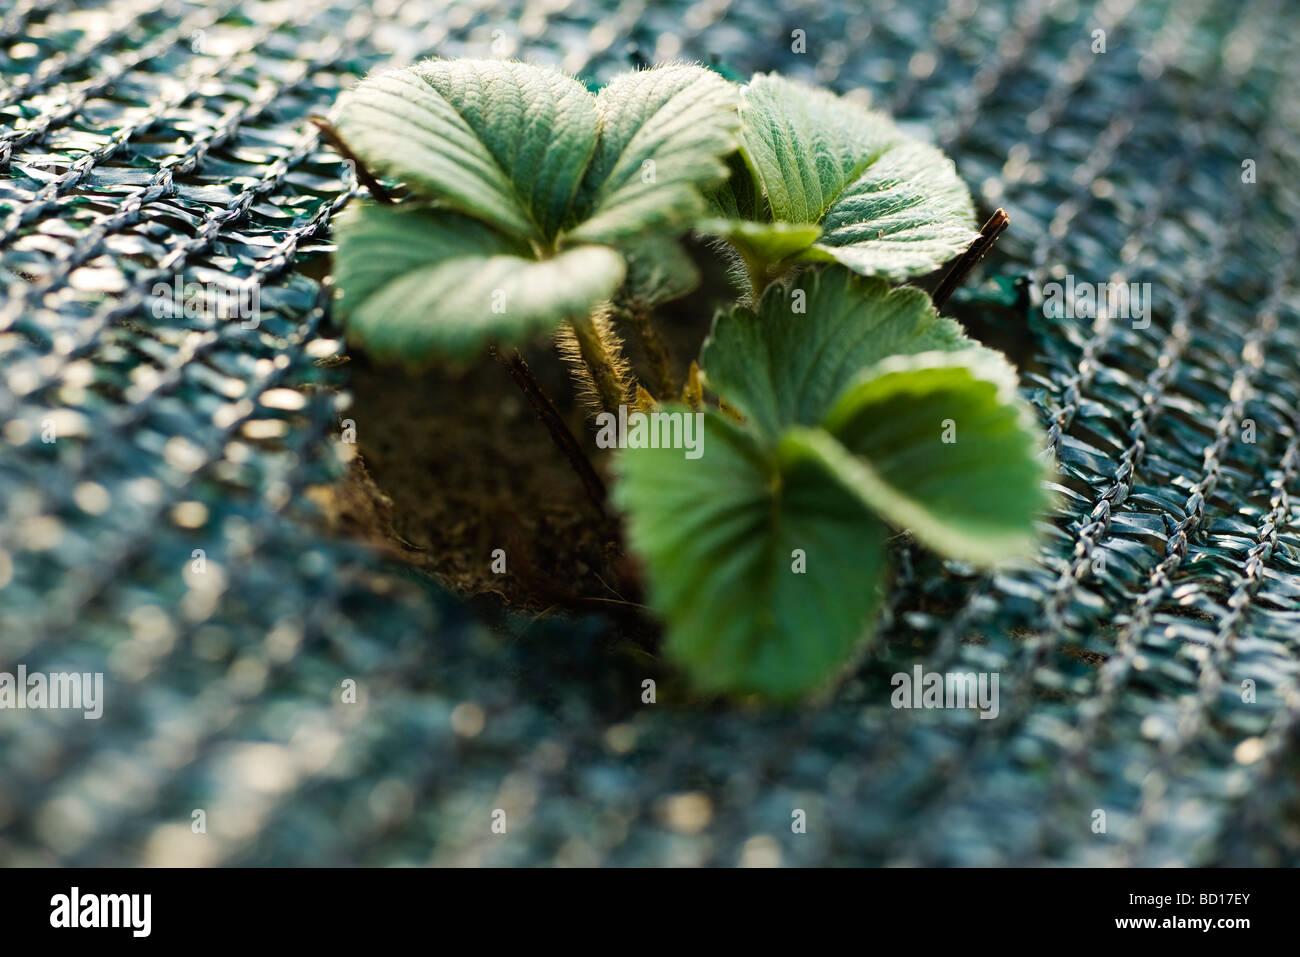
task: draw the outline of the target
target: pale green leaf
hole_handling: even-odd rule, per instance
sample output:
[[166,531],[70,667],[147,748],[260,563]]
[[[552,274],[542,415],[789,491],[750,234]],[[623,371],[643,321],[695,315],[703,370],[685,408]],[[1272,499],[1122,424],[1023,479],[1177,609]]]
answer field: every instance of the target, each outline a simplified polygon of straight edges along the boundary
[[890,355],[970,348],[973,344],[955,321],[937,315],[927,294],[909,286],[891,290],[882,280],[862,278],[840,267],[800,275],[790,286],[770,285],[755,311],[741,305],[718,315],[702,353],[701,363],[706,385],[772,437],[790,425],[817,425],[846,386],[864,370]]
[[841,193],[822,221],[823,236],[813,247],[857,272],[899,280],[929,272],[963,252],[977,236],[969,193],[957,174],[953,163],[934,147],[911,140],[892,147]]
[[741,108],[743,148],[766,197],[768,214],[777,222],[820,225],[823,233],[817,243],[793,258],[805,261],[838,261],[857,272],[897,280],[932,271],[967,248],[976,237],[972,202],[951,161],[935,148],[904,136],[889,118],[805,84],[772,75],[758,75],[742,92]]
[[569,214],[574,196],[596,145],[598,124],[595,99],[578,81],[552,70],[501,60],[433,59],[396,71],[371,76],[342,98],[337,128],[345,142],[373,169],[406,182],[415,192],[515,234],[540,242],[550,242]]
[[[652,603],[668,625],[666,652],[686,669],[698,688],[729,692],[755,692],[781,700],[801,695],[827,682],[851,660],[854,649],[869,635],[879,603],[884,556],[884,528],[864,507],[824,472],[819,462],[795,449],[783,460],[717,411],[704,414],[702,456],[688,460],[680,449],[627,449],[619,455],[615,501],[627,513],[630,541],[646,563]],[[796,572],[797,550],[801,550],[804,572]]]
[[341,293],[339,305],[350,336],[378,358],[421,364],[434,354],[473,355],[488,342],[517,342],[569,319],[588,314],[596,304],[609,298],[623,278],[624,262],[618,254],[606,247],[578,246],[538,262],[523,241],[508,238],[477,221],[447,210],[432,210],[406,205],[394,207],[366,204],[349,208],[337,219],[335,273]]
[[747,262],[764,263],[778,263],[807,249],[821,234],[821,228],[815,225],[778,222],[768,223],[739,219],[709,218],[697,223],[696,228],[699,232],[714,235],[726,240],[736,249]]
[[761,185],[773,220],[794,223],[819,223],[843,191],[901,135],[889,118],[844,100],[823,89],[773,75],[757,75],[741,91],[742,142]]
[[725,157],[735,149],[739,124],[736,88],[713,72],[696,66],[671,65],[620,75],[596,97],[600,121],[600,140],[583,183],[570,240],[592,242],[614,242],[650,229],[683,226],[706,208],[703,192],[727,176]]
[[793,429],[782,440],[787,453],[815,455],[841,482],[889,524],[912,531],[918,539],[939,553],[983,565],[1032,552],[1035,520],[1051,505],[1044,483],[1048,473],[1039,454],[1045,442],[1030,410],[1017,396],[1015,379],[1008,366],[976,350],[952,353],[928,353],[890,358],[867,372],[841,396],[819,429]]

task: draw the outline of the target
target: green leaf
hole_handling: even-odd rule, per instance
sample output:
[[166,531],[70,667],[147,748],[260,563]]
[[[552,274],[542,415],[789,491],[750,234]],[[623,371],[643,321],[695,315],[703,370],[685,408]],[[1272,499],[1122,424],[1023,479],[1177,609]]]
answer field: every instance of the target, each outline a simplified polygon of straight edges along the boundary
[[705,209],[703,190],[721,181],[728,172],[723,159],[735,149],[739,124],[736,88],[715,73],[696,66],[672,65],[620,75],[599,93],[596,104],[601,123],[599,143],[583,182],[576,217],[578,224],[568,233],[572,241],[614,242],[650,229],[682,226]]
[[685,296],[699,286],[701,276],[693,260],[676,240],[661,235],[620,244],[619,249],[627,261],[627,273],[619,299],[646,307],[652,307]]
[[755,221],[770,219],[766,214],[766,210],[760,187],[742,149],[737,150],[727,158],[728,178],[705,194],[709,210],[719,219],[739,219]]
[[596,145],[599,120],[594,97],[578,82],[554,70],[499,60],[436,59],[368,78],[343,97],[337,127],[343,139],[373,169],[404,180],[414,191],[513,234],[541,242],[550,242],[569,214],[573,199]]
[[864,275],[875,275],[897,280],[931,271],[963,251],[977,237],[971,200],[951,161],[935,148],[904,136],[889,118],[805,84],[772,75],[758,75],[741,91],[742,144],[760,184],[774,221],[821,226],[821,239],[796,257],[805,261],[837,261]]
[[777,221],[797,223],[819,223],[843,191],[901,135],[888,118],[846,101],[822,89],[774,75],[756,75],[741,92],[742,143],[767,199],[772,217]]
[[488,341],[517,342],[572,318],[589,314],[595,305],[609,298],[624,276],[623,258],[606,247],[580,246],[538,262],[526,246],[458,213],[403,205],[395,207],[365,204],[347,208],[337,221],[336,279],[342,294],[338,304],[351,336],[378,358],[418,364],[438,353],[464,357],[475,353]]
[[702,352],[701,363],[706,385],[772,437],[791,425],[817,425],[846,386],[864,370],[890,355],[971,348],[974,344],[955,321],[937,316],[929,297],[919,289],[902,287],[892,290],[881,280],[862,278],[840,267],[802,274],[790,286],[770,285],[754,311],[743,306],[718,314]]
[[964,251],[977,236],[970,196],[950,160],[934,147],[918,142],[905,142],[891,148],[843,191],[822,220],[823,235],[807,259],[832,258],[859,273],[899,280],[930,272]]
[[765,223],[739,219],[710,218],[699,222],[696,227],[698,231],[718,236],[730,242],[747,262],[764,263],[777,263],[806,249],[822,234],[819,226],[807,224],[777,223]]
[[[856,646],[867,636],[879,605],[885,534],[883,526],[861,504],[826,475],[819,462],[795,448],[782,460],[746,430],[713,411],[705,412],[702,456],[687,460],[681,449],[627,449],[619,455],[615,502],[627,512],[630,541],[646,562],[652,602],[668,624],[667,651],[706,690],[758,693],[783,700],[799,696],[826,682],[848,663]],[[795,572],[796,549],[802,550],[805,573]]]
[[933,353],[889,358],[866,373],[840,397],[819,429],[792,429],[781,442],[786,453],[815,456],[869,507],[895,527],[910,529],[920,541],[943,554],[983,565],[1032,552],[1035,519],[1051,505],[1044,483],[1048,475],[1039,453],[1045,443],[1031,411],[1017,398],[1015,377],[1008,366],[977,350],[955,353]]

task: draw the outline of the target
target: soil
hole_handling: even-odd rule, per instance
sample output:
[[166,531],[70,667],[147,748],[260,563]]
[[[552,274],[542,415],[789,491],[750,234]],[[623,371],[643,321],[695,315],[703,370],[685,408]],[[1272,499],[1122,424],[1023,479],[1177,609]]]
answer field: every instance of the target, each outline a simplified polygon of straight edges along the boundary
[[[653,644],[656,629],[644,606],[641,567],[625,546],[621,520],[608,505],[597,509],[567,457],[561,452],[501,362],[488,356],[469,366],[438,365],[421,375],[374,365],[358,350],[348,358],[344,370],[353,401],[345,416],[356,421],[356,453],[344,481],[316,494],[339,533],[365,540],[426,571],[446,587],[464,596],[483,596],[511,608],[537,614],[559,611],[598,611],[620,619],[625,629]],[[671,373],[680,383],[707,333],[715,307],[729,294],[720,268],[696,293],[664,308],[655,318],[673,356]],[[609,485],[609,453],[596,448],[590,415],[578,403],[568,371],[551,343],[543,342],[520,351],[602,479]],[[626,330],[620,328],[634,372],[644,372],[645,361]],[[504,573],[498,555],[504,550]]]
[[[539,612],[584,598],[617,602],[637,599],[635,579],[623,570],[617,521],[596,509],[573,470],[500,364],[487,360],[468,369],[437,368],[418,378],[403,377],[354,355],[349,371],[354,402],[347,414],[356,421],[358,454],[341,494],[342,516],[368,539],[390,545],[409,562],[421,566],[452,589],[468,595],[493,594],[512,605]],[[580,444],[588,431],[581,411],[569,405],[561,411]],[[494,560],[494,550],[504,549],[504,573],[501,560]],[[546,357],[534,355],[532,365],[540,369]],[[559,404],[564,393],[546,389]],[[602,475],[605,461],[592,462]]]

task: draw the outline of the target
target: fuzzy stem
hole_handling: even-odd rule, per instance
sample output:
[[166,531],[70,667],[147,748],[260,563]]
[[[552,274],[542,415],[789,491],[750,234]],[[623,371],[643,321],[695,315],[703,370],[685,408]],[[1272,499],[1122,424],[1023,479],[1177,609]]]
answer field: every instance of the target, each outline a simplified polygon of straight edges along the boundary
[[741,255],[745,263],[751,284],[753,302],[756,306],[769,282],[767,274],[767,264],[764,260],[746,255],[742,250]]
[[617,413],[618,407],[626,402],[626,390],[621,377],[602,340],[593,318],[589,315],[569,322],[575,336],[581,356],[590,374],[601,404],[606,411]]
[[527,399],[538,417],[546,427],[554,443],[566,457],[583,484],[588,496],[599,512],[604,513],[607,492],[605,486],[564,421],[554,403],[542,388],[520,353],[516,350],[509,356],[502,356],[495,347],[490,347],[490,352],[505,368],[519,389]]

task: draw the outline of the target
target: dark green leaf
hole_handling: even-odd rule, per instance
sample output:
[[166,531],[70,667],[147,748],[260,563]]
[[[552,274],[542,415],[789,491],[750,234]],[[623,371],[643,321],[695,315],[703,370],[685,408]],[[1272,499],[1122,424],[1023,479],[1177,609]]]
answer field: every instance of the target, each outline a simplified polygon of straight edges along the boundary
[[668,624],[667,652],[706,690],[758,693],[787,700],[824,684],[850,661],[853,651],[868,634],[879,603],[884,553],[884,528],[856,499],[838,486],[815,459],[794,448],[782,459],[740,427],[712,411],[706,414],[701,458],[688,460],[680,449],[629,449],[620,454],[615,500],[628,514],[631,542],[647,564],[653,603]]
[[1032,552],[1035,519],[1048,508],[1047,471],[1040,454],[1045,442],[1030,410],[1017,398],[1015,377],[1005,363],[977,350],[952,353],[931,353],[887,359],[844,392],[824,421],[824,429],[793,429],[782,441],[786,451],[815,456],[869,507],[892,525],[912,531],[920,540],[940,553],[984,565]]
[[817,425],[844,388],[864,370],[887,356],[934,350],[965,349],[974,345],[954,321],[937,315],[926,293],[909,286],[891,290],[883,281],[864,279],[840,267],[800,275],[791,286],[769,286],[756,311],[742,306],[718,315],[701,356],[706,385],[773,438],[789,425]]
[[685,296],[697,288],[700,282],[700,274],[692,259],[676,240],[662,236],[658,236],[620,244],[619,249],[627,261],[627,273],[619,299],[650,307]]

